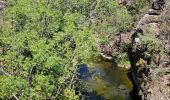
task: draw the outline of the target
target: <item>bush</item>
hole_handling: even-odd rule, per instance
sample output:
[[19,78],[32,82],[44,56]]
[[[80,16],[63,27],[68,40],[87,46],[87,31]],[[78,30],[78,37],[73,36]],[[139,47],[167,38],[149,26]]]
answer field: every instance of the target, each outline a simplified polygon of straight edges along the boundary
[[152,53],[158,53],[163,54],[164,52],[164,48],[163,41],[155,37],[154,32],[153,30],[148,30],[144,33],[145,34],[141,36],[140,39],[140,41],[141,39],[140,44],[143,50],[147,49],[144,53],[145,56],[147,57],[151,57],[152,55]]
[[150,6],[149,7],[149,2],[146,0],[136,0],[133,2],[134,3],[128,6],[127,7],[128,11],[133,17],[134,21],[140,20],[138,19],[148,10]]

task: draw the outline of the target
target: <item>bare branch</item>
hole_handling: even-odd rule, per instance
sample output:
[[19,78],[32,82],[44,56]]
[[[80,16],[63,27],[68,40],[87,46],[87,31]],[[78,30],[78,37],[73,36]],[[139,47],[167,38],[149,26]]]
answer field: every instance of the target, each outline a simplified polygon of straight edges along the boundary
[[13,96],[16,100],[19,100],[17,96],[13,93],[12,97]]

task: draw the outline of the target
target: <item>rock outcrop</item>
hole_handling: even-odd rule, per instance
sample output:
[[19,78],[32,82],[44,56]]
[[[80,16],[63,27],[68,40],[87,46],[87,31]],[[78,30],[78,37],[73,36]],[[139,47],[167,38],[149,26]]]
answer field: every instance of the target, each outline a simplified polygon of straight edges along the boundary
[[[168,73],[170,69],[170,57],[168,54],[170,47],[169,43],[170,43],[169,35],[165,34],[168,36],[168,39],[166,39],[162,32],[162,28],[161,27],[164,22],[165,21],[161,19],[162,13],[164,13],[166,11],[166,7],[164,10],[165,2],[164,0],[153,0],[151,8],[137,24],[135,29],[136,30],[132,31],[132,40],[136,40],[135,39],[135,38],[139,38],[139,35],[134,35],[137,34],[137,33],[143,35],[143,34],[147,34],[146,31],[148,28],[149,26],[149,28],[154,30],[154,36],[158,38],[164,42],[165,46],[164,46],[167,53],[166,55],[160,55],[159,53],[155,53],[150,59],[144,57],[142,53],[146,50],[142,50],[142,48],[138,47],[135,46],[139,45],[134,41],[131,42],[129,50],[129,56],[131,63],[132,69],[131,67],[131,72],[134,83],[136,86],[138,90],[138,95],[140,95],[142,100],[169,100],[170,98],[169,92],[170,94],[170,92],[168,84],[170,84],[170,79],[169,81],[170,75]],[[155,80],[151,78],[155,77],[155,73],[162,68],[163,67],[165,68],[165,72],[166,74],[161,77],[156,77]],[[149,67],[153,62],[156,66],[157,64],[157,68],[153,69]],[[156,63],[153,59],[156,54],[156,56],[158,60]],[[160,38],[160,37],[164,37],[164,38]],[[140,32],[138,31],[141,30]]]

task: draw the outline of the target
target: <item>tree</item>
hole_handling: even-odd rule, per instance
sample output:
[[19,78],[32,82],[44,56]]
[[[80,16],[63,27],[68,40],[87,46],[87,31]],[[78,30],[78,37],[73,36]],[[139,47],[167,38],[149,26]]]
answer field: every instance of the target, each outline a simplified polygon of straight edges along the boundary
[[[8,1],[8,5],[4,15],[5,20],[10,24],[3,27],[1,37],[1,46],[4,50],[1,56],[0,60],[2,63],[1,69],[5,71],[1,77],[0,88],[1,86],[0,94],[1,94],[0,98],[4,99],[17,97],[23,99],[40,99],[47,98],[45,99],[64,98],[68,98],[64,94],[64,89],[73,89],[70,80],[75,73],[77,64],[85,61],[93,55],[92,50],[93,43],[92,32],[85,26],[80,28],[77,26],[82,17],[79,12],[71,13],[65,11],[57,10],[55,7],[60,1],[35,0],[17,0],[15,1]],[[69,92],[73,94],[74,96],[74,92]],[[8,73],[6,76],[5,77],[5,73]],[[57,6],[61,7],[61,5],[57,5]],[[71,84],[71,87],[68,86]]]
[[104,32],[108,34],[111,34],[122,31],[128,31],[131,27],[130,23],[131,19],[125,7],[120,7],[115,1],[107,0],[39,0],[7,0],[7,6],[4,13],[3,12],[4,27],[1,28],[0,41],[0,46],[3,50],[0,59],[1,64],[0,67],[0,99],[13,99],[11,98],[20,99],[78,99],[78,97],[75,93],[74,87],[75,87],[75,81],[77,66],[82,63],[87,63],[91,58],[96,56],[98,51],[100,51],[96,49],[96,35],[99,36]]

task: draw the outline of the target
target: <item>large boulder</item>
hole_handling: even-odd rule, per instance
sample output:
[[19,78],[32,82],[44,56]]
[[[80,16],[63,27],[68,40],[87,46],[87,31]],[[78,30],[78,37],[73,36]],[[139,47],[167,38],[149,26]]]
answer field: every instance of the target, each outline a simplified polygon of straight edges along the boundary
[[165,0],[153,0],[152,3],[152,9],[157,10],[162,10],[165,4]]
[[143,18],[139,21],[136,27],[137,30],[139,28],[143,30],[145,29],[147,24],[154,23],[160,23],[161,21],[159,16],[155,15],[153,15],[145,14]]
[[149,9],[148,14],[151,15],[160,15],[161,12],[157,10],[151,9]]

